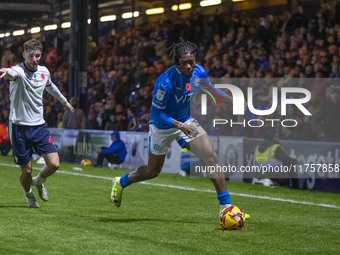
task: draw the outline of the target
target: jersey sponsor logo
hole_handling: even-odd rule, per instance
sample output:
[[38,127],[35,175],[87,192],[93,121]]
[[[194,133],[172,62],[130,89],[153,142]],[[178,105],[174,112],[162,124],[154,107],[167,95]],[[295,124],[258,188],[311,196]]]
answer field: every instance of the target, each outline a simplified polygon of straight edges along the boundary
[[156,96],[157,100],[162,101],[164,97],[165,93],[165,92],[159,89],[157,92]]
[[181,103],[179,102],[183,103],[190,102],[193,97],[196,93],[191,93],[188,95],[183,95],[179,97],[176,94],[175,97],[176,103]]

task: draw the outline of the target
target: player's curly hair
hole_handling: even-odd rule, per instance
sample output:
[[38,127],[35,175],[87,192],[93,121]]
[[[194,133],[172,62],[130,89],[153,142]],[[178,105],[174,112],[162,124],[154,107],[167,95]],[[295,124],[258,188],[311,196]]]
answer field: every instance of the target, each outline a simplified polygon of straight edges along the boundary
[[27,52],[31,51],[38,50],[42,51],[43,50],[43,46],[41,42],[35,39],[31,39],[31,40],[25,42],[23,46],[24,47],[24,51]]
[[177,65],[179,64],[179,59],[182,54],[194,54],[196,61],[199,61],[202,56],[202,53],[196,44],[188,41],[184,41],[177,43],[169,47],[168,52],[169,50],[169,56],[173,62]]

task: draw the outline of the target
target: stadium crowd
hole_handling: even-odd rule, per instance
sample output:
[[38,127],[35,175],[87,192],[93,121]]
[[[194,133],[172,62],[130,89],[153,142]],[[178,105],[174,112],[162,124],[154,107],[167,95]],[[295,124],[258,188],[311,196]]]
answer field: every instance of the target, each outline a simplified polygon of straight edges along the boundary
[[[285,12],[281,15],[252,18],[245,13],[206,15],[193,11],[189,17],[183,18],[176,16],[172,19],[157,23],[143,24],[142,28],[127,27],[119,31],[113,36],[108,36],[98,44],[90,42],[88,72],[88,109],[80,109],[78,128],[129,131],[148,131],[148,121],[153,92],[153,86],[158,76],[173,64],[167,55],[167,48],[181,38],[198,44],[203,54],[200,63],[211,78],[220,78],[235,79],[245,93],[248,86],[253,86],[254,95],[254,104],[257,109],[265,109],[271,106],[271,87],[291,86],[295,78],[295,85],[310,90],[312,97],[306,106],[313,116],[305,116],[295,107],[289,105],[286,118],[295,119],[299,125],[293,128],[280,128],[280,139],[340,141],[340,92],[337,80],[340,76],[340,15],[336,15],[329,9],[319,9],[312,18],[305,15],[302,7],[298,7],[295,13]],[[69,40],[67,35],[58,32],[43,38],[45,57],[43,64],[49,68],[53,81],[68,99],[68,68]],[[12,42],[0,41],[1,67],[8,67],[22,61],[22,42],[28,38],[18,38]],[[60,103],[48,95],[44,100],[45,117],[48,127],[65,127],[62,107]],[[1,122],[8,123],[9,109],[9,83],[5,79],[0,82],[0,100]],[[236,126],[222,129],[217,134],[253,137],[261,137],[261,128],[245,128]],[[231,111],[227,110],[230,114],[229,118],[238,121],[264,117],[252,116],[249,112],[244,116],[232,116]],[[281,119],[278,111],[269,117]],[[250,82],[256,78],[262,78],[262,82]]]

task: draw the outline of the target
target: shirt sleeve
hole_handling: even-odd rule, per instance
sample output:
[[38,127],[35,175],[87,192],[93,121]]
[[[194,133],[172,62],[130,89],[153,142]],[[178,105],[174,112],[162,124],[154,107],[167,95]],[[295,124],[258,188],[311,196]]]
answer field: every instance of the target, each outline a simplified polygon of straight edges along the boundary
[[172,92],[172,87],[169,80],[167,79],[161,79],[161,78],[157,80],[154,88],[155,90],[153,97],[152,104],[155,107],[162,110],[166,108],[168,102],[171,94]]
[[152,104],[154,107],[153,112],[155,115],[156,119],[157,119],[163,123],[167,124],[172,125],[174,119],[167,114],[164,110],[165,110],[172,92],[172,87],[170,82],[169,79],[163,79],[161,78],[156,81],[155,87],[155,91],[153,97]]
[[53,84],[53,83],[49,78],[49,84],[46,85],[46,91],[50,94],[55,98],[59,100],[62,104],[68,101],[67,100],[66,98],[65,98],[57,87],[57,86]]
[[211,83],[210,79],[209,78],[207,73],[203,67],[200,67],[200,77],[199,81],[200,85],[200,88],[205,89],[212,93],[216,95],[217,94],[221,97],[226,93],[221,90],[217,88],[215,88],[215,85]]
[[5,77],[10,80],[12,80],[10,81],[16,80],[16,79],[19,75],[17,71],[13,68],[8,68],[6,69],[6,73]]
[[153,113],[155,115],[156,119],[160,120],[163,123],[167,124],[171,126],[175,119],[169,116],[168,114],[161,110],[157,108],[154,108]]

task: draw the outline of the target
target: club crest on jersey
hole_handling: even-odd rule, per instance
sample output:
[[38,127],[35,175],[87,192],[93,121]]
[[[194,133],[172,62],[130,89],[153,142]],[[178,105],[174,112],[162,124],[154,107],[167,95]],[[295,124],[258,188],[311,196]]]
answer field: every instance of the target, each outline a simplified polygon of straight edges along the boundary
[[165,93],[165,92],[159,89],[157,92],[156,96],[157,100],[162,101],[164,97]]

